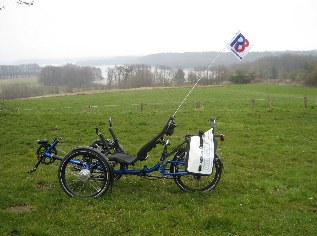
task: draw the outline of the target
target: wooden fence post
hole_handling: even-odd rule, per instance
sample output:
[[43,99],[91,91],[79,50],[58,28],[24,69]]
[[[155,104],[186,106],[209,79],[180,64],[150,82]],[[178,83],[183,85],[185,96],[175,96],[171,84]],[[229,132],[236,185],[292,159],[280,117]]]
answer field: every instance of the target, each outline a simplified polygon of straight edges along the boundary
[[251,100],[252,108],[253,110],[255,107],[255,99],[253,99]]
[[201,107],[201,102],[200,101],[196,101],[196,109],[200,109]]
[[304,104],[305,110],[307,107],[308,100],[306,96],[304,98]]

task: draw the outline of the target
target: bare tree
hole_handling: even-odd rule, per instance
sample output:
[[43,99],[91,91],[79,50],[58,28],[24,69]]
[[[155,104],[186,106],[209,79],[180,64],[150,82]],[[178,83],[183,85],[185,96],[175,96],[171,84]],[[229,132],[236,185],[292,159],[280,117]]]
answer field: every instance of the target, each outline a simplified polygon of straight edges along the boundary
[[27,1],[17,0],[16,3],[21,5],[24,4],[28,6],[32,6],[34,4],[34,0],[31,1]]
[[191,82],[189,83],[193,85],[194,84],[197,82],[197,75],[192,71],[190,71],[188,75],[188,81]]
[[[34,0],[30,1],[28,1],[16,0],[16,3],[20,5],[33,6],[34,4]],[[5,9],[5,5],[4,5],[0,7],[0,11],[4,10]]]

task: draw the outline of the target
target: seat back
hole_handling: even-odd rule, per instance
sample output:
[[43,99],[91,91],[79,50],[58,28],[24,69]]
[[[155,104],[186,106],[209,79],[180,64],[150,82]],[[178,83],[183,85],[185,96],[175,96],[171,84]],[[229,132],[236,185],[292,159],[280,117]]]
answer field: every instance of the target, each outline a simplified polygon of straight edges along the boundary
[[165,134],[168,135],[172,135],[173,132],[176,125],[174,121],[174,117],[170,117],[168,121],[160,132],[147,143],[141,148],[137,154],[137,158],[138,160],[142,160],[146,159],[147,155],[147,153],[151,151],[162,138]]

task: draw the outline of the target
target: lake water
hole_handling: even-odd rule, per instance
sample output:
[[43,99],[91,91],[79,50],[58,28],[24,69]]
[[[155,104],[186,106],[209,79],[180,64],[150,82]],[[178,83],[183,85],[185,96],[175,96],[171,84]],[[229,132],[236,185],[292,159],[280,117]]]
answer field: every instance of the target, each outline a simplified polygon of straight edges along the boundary
[[[102,80],[95,81],[95,83],[102,84],[102,85],[106,85],[108,81],[107,80],[107,72],[109,68],[114,68],[116,66],[122,66],[120,65],[105,65],[101,66],[94,66],[101,69],[101,73],[104,79]],[[191,69],[186,68],[184,69],[183,70],[185,74],[185,79],[186,79],[189,72],[193,70]],[[152,66],[152,73],[154,70],[154,66]]]

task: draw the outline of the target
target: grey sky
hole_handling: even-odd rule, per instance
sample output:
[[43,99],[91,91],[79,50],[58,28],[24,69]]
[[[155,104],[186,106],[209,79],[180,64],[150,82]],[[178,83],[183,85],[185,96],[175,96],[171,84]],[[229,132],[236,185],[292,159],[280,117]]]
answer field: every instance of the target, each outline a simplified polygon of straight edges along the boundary
[[239,29],[253,45],[252,51],[289,50],[310,50],[317,49],[317,0],[245,0],[241,1],[225,0],[218,1],[210,0],[79,0],[34,0],[34,6],[20,5],[14,0],[0,0],[0,7],[5,6],[0,12],[0,62],[8,62],[22,59],[96,57],[101,57],[131,55],[142,55],[154,53],[167,52],[221,51]]

